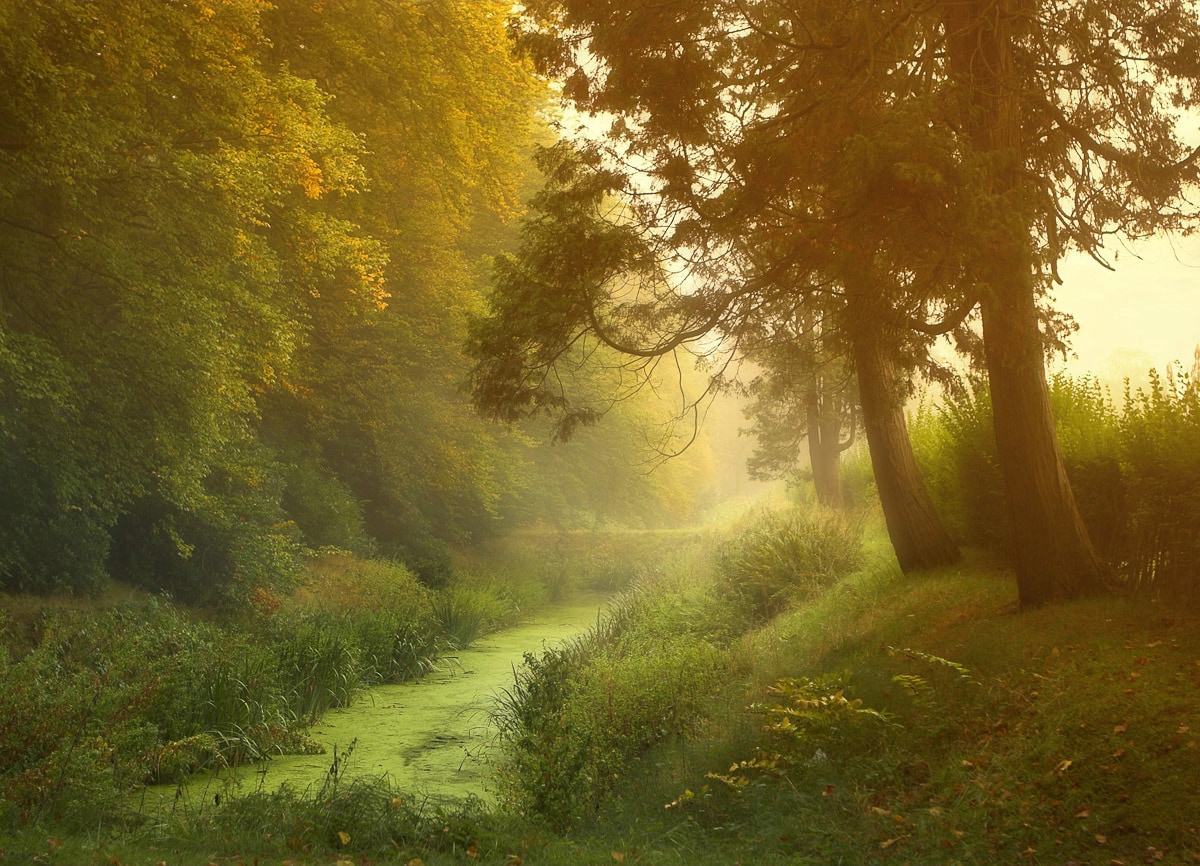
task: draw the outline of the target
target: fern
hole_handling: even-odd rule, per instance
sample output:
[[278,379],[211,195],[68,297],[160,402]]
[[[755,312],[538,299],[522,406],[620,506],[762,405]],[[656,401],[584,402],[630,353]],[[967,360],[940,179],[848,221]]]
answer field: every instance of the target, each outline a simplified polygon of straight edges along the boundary
[[951,672],[957,680],[975,685],[979,684],[970,669],[960,663],[935,655],[908,648],[898,648],[889,646],[886,647],[888,654],[894,657],[901,655],[916,660],[924,662],[932,666],[941,668]]

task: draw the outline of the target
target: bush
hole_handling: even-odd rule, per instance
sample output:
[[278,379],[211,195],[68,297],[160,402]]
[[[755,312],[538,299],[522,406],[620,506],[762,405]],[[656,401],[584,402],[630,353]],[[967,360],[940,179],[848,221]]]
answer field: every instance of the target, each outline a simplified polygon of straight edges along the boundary
[[70,367],[48,343],[34,336],[11,333],[0,327],[0,588],[24,592],[48,593],[66,591],[89,595],[101,591],[106,581],[105,560],[109,547],[108,531],[115,517],[114,503],[121,495],[123,472],[99,472],[98,436],[91,426]]
[[[198,769],[223,767],[281,752],[305,752],[320,748],[302,733],[303,725],[330,707],[347,704],[359,687],[384,680],[401,681],[429,671],[443,643],[437,625],[419,603],[347,612],[291,610],[271,613],[269,604],[252,613],[253,631],[193,621],[167,602],[152,600],[97,613],[64,611],[42,616],[32,648],[17,657],[0,651],[0,674],[7,686],[0,694],[0,813],[22,821],[59,811],[84,825],[116,812],[129,791],[148,781],[174,781]],[[396,579],[395,568],[377,569]]]
[[524,667],[517,672],[513,689],[503,695],[492,717],[505,752],[498,768],[502,798],[520,813],[541,816],[559,831],[594,812],[619,786],[622,779],[645,751],[664,739],[695,734],[726,677],[726,655],[707,643],[687,641],[614,645],[610,636],[594,636],[539,655],[526,654]]
[[954,390],[934,410],[924,405],[910,424],[913,449],[930,494],[947,528],[958,542],[998,550],[1007,550],[1010,534],[1006,501],[995,446],[990,395],[983,379],[973,378]]
[[861,524],[838,512],[794,510],[782,513],[767,512],[758,516],[722,551],[720,561],[720,591],[753,619],[766,619],[774,616],[796,600],[810,596],[857,569],[862,563]]
[[164,591],[186,603],[239,605],[257,588],[290,591],[301,572],[308,551],[295,524],[288,519],[280,504],[284,486],[278,467],[265,450],[249,442],[229,451],[195,489],[164,483],[160,491],[144,496],[125,510],[114,529],[109,568],[114,577],[153,592]]
[[314,549],[328,547],[343,549],[365,557],[375,551],[375,543],[367,533],[362,507],[347,485],[341,480],[318,457],[296,456],[281,468],[285,484],[280,503],[288,516],[294,521],[308,544]]
[[[1188,603],[1200,600],[1200,545],[1194,531],[1200,520],[1200,389],[1178,366],[1164,377],[1151,370],[1149,389],[1127,393],[1121,412],[1096,380],[1058,375],[1051,380],[1051,400],[1064,461],[1076,502],[1096,549],[1126,585],[1140,592]],[[934,412],[922,411],[913,423],[914,449],[937,507],[959,542],[1006,552],[1011,534],[992,432],[991,406],[984,383],[976,381],[949,396]]]
[[443,590],[434,602],[434,613],[443,633],[455,649],[465,649],[481,636],[500,627],[510,618],[511,609],[503,599],[484,590],[460,587],[454,587]]
[[722,706],[719,695],[729,679],[729,654],[715,642],[732,640],[737,631],[727,623],[729,606],[711,594],[712,577],[704,573],[712,553],[707,545],[678,550],[673,560],[664,559],[653,583],[647,579],[613,599],[603,617],[583,635],[560,647],[526,655],[512,688],[502,695],[491,718],[503,749],[497,772],[502,800],[521,813],[540,816],[560,830],[594,813],[616,791],[642,754],[660,742],[695,735],[714,706]]
[[1136,589],[1154,595],[1194,604],[1200,600],[1200,538],[1195,530],[1200,524],[1200,385],[1178,369],[1170,372],[1166,380],[1152,372],[1149,390],[1127,395],[1121,427],[1125,481],[1126,545],[1119,563],[1129,583]]

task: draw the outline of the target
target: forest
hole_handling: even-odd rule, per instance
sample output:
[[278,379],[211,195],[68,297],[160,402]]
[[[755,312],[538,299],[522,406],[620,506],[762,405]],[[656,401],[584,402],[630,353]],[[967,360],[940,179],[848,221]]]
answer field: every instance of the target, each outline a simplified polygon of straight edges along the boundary
[[1194,354],[1115,383],[1064,364],[1080,324],[1055,298],[1068,262],[1086,256],[1119,274],[1126,245],[1191,237],[1200,226],[1200,4],[1194,0],[524,0],[0,0],[0,864],[247,864],[1109,864],[1200,862],[1200,329]]

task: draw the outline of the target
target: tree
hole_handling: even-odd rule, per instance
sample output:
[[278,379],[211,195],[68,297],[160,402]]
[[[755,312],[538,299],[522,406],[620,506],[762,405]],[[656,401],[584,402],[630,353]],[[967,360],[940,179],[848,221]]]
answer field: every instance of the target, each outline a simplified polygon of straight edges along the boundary
[[[1196,178],[1196,154],[1182,145],[1177,130],[1181,112],[1195,105],[1200,16],[1190,0],[1102,3],[1097,0],[947,0],[918,7],[883,0],[797,3],[683,0],[650,6],[619,0],[546,0],[530,3],[522,20],[526,43],[545,69],[563,76],[566,95],[585,111],[614,113],[614,153],[648,169],[674,237],[710,259],[728,252],[707,238],[730,239],[736,226],[769,242],[792,236],[791,254],[812,262],[802,244],[820,242],[824,253],[838,259],[848,298],[888,298],[866,321],[881,322],[894,335],[952,330],[978,304],[982,312],[986,360],[997,410],[996,435],[1016,537],[1018,587],[1023,604],[1091,592],[1100,585],[1100,569],[1074,505],[1050,421],[1037,302],[1059,256],[1072,247],[1098,255],[1105,238],[1116,231],[1135,236],[1188,224],[1184,191]],[[881,196],[854,209],[854,178],[838,173],[852,167]],[[940,323],[913,314],[915,306],[944,314]],[[890,128],[899,149],[872,130]]]
[[[560,369],[580,367],[603,346],[626,354],[637,371],[714,331],[725,337],[731,355],[746,341],[753,345],[794,312],[805,295],[790,290],[797,285],[812,293],[833,291],[837,281],[815,284],[812,272],[792,273],[791,264],[803,258],[781,252],[772,260],[760,250],[731,248],[726,254],[752,273],[742,282],[730,279],[728,260],[709,270],[706,261],[687,271],[689,283],[683,291],[668,270],[684,256],[647,223],[615,219],[604,211],[614,189],[625,189],[621,173],[601,167],[599,158],[561,146],[543,152],[542,163],[549,185],[533,202],[537,217],[526,224],[521,253],[498,261],[491,317],[476,330],[471,351],[479,361],[473,373],[473,398],[499,418],[510,420],[545,411],[559,414],[562,435],[599,417],[594,407],[575,404],[561,385]],[[842,329],[854,339],[875,341],[876,350],[858,355],[859,379],[871,382],[873,400],[866,424],[877,470],[888,476],[880,485],[890,533],[904,570],[952,562],[959,554],[929,502],[907,439],[900,383],[893,361],[878,348],[898,346],[884,326],[872,323],[861,311],[870,304],[864,296],[850,305],[841,302]]]
[[[105,571],[111,530],[141,499],[165,502],[180,513],[254,531],[266,546],[285,547],[291,540],[286,521],[258,520],[218,478],[252,445],[256,399],[288,365],[301,332],[291,312],[289,237],[319,238],[342,252],[333,258],[361,276],[356,291],[371,292],[372,245],[349,225],[322,222],[318,202],[328,196],[351,195],[361,182],[358,139],[324,113],[325,97],[312,83],[263,63],[260,5],[256,0],[185,4],[122,0],[93,3],[30,1],[0,10],[0,314],[0,370],[4,444],[0,541],[6,552],[1,580],[20,588],[94,588]],[[166,531],[178,559],[204,556],[193,540]],[[225,534],[219,540],[233,554],[246,536]],[[229,582],[238,576],[237,564],[218,577]]]
[[504,28],[507,6],[497,2],[392,3],[381,0],[335,0],[323,3],[284,2],[264,15],[273,59],[330,94],[329,115],[363,138],[364,191],[326,202],[326,219],[354,223],[378,240],[381,256],[378,297],[355,303],[355,274],[319,261],[298,313],[307,331],[285,389],[273,390],[266,403],[263,434],[325,481],[310,485],[314,493],[340,483],[363,505],[366,528],[388,554],[401,557],[428,578],[443,579],[450,565],[447,544],[463,542],[495,528],[505,479],[515,471],[510,451],[474,412],[458,387],[467,367],[461,352],[468,317],[478,306],[482,269],[476,259],[504,234],[503,222],[512,219],[528,166],[525,152],[542,128],[534,117],[546,94],[526,65],[515,61]]
[[806,443],[808,460],[818,504],[836,509],[844,506],[839,456],[855,443],[858,424],[858,401],[851,363],[830,347],[818,321],[802,317],[797,321],[781,322],[787,333],[764,335],[761,351],[747,351],[763,370],[747,386],[751,401],[744,410],[757,444],[747,464],[751,476],[764,481],[793,475],[801,458],[801,446]]
[[1185,188],[1196,180],[1196,151],[1188,152],[1178,135],[1180,112],[1194,106],[1200,70],[1200,10],[1195,3],[1010,2],[998,4],[953,0],[938,9],[945,38],[948,80],[973,151],[987,157],[979,182],[981,209],[988,215],[991,231],[981,238],[976,274],[981,293],[985,350],[998,451],[1013,527],[1017,576],[1022,604],[1036,604],[1095,591],[1101,585],[1102,569],[1075,505],[1051,419],[1036,306],[1040,284],[1054,273],[1054,263],[1069,246],[1099,256],[1104,238],[1115,231],[1134,237],[1187,224]]

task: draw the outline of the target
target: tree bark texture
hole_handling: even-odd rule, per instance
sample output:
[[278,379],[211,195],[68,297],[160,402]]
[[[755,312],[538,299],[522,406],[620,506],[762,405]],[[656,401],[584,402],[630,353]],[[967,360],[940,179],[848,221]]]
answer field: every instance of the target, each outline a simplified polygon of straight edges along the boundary
[[982,305],[984,341],[999,461],[1013,528],[1014,563],[1021,606],[1073,598],[1102,589],[1102,568],[1077,509],[1060,451],[1050,405],[1037,310],[1029,224],[1012,218],[1019,211],[1022,158],[1019,94],[1012,68],[1011,24],[1024,0],[949,0],[944,5],[951,70],[969,90],[974,110],[973,142],[980,152],[997,155],[989,198],[1000,205],[993,217],[995,230],[980,279],[985,289]]
[[1013,554],[1021,606],[1071,599],[1102,589],[1102,567],[1078,511],[1061,454],[1049,400],[1032,278],[1028,263],[1017,262],[1006,280],[998,281],[983,303],[983,327],[997,450],[1013,531]]
[[955,563],[961,554],[934,508],[913,453],[905,419],[902,393],[893,355],[875,310],[863,309],[865,298],[849,286],[847,294],[849,308],[848,329],[856,368],[864,426],[877,488],[888,532],[901,568],[905,572]]

